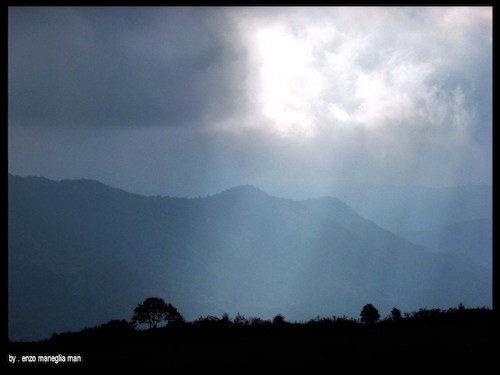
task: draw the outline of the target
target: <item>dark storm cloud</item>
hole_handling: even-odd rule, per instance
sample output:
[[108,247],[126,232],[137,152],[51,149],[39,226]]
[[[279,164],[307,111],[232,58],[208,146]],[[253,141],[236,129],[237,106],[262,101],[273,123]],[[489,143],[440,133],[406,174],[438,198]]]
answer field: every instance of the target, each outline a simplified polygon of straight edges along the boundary
[[44,7],[40,8],[9,8],[9,119],[12,125],[60,126],[155,125],[170,126],[199,124],[207,118],[232,111],[236,105],[234,91],[237,87],[232,80],[231,70],[235,68],[232,47],[222,39],[228,31],[220,29],[215,10],[206,8],[60,8]]
[[9,14],[9,172],[22,175],[43,175],[53,179],[86,177],[142,194],[189,196],[211,194],[238,184],[252,184],[277,195],[308,197],[330,194],[338,183],[392,184],[441,186],[472,183],[491,184],[492,146],[492,7],[339,7],[119,8],[11,8]]

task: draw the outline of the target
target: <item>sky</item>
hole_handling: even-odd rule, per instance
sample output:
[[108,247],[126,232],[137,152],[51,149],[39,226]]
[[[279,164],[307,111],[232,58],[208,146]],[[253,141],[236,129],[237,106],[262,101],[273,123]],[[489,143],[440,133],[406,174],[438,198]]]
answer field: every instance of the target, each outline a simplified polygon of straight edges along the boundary
[[342,186],[398,185],[441,186],[492,184],[492,7],[339,7],[8,7],[8,169],[11,174],[43,176],[56,180],[90,178],[137,194],[192,197],[214,194],[237,185],[251,184],[275,195],[294,198],[309,198],[326,194]]

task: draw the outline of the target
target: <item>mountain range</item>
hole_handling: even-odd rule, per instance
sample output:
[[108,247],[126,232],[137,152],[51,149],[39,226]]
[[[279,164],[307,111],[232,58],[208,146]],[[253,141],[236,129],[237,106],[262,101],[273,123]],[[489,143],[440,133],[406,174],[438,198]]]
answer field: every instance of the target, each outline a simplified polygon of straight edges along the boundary
[[[174,305],[188,321],[207,315],[241,314],[269,319],[281,313],[288,320],[307,320],[318,316],[358,316],[364,304],[372,303],[385,315],[395,306],[404,312],[424,307],[446,308],[462,303],[468,306],[491,306],[491,267],[478,261],[473,254],[462,251],[436,251],[397,235],[361,216],[341,200],[329,197],[297,201],[272,196],[252,186],[239,186],[205,198],[148,197],[129,193],[92,180],[72,180],[52,181],[42,177],[21,177],[8,174],[8,316],[9,338],[15,340],[44,339],[54,333],[91,327],[113,319],[130,319],[135,306],[149,296],[157,296]],[[488,254],[488,241],[477,252]]]

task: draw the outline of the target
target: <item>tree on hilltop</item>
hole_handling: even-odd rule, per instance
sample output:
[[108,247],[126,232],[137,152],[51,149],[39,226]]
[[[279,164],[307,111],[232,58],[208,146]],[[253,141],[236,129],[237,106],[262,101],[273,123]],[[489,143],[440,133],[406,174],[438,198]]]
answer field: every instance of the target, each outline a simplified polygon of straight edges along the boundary
[[134,325],[141,324],[149,324],[149,328],[156,328],[160,322],[164,321],[168,323],[174,323],[185,322],[182,316],[173,305],[166,303],[162,298],[150,297],[145,300],[134,309],[134,314],[132,318],[132,322]]
[[399,321],[402,317],[401,311],[395,307],[391,310],[391,319],[394,321]]
[[363,323],[370,324],[374,323],[378,321],[380,317],[379,311],[371,304],[366,304],[363,308],[360,314],[362,324]]

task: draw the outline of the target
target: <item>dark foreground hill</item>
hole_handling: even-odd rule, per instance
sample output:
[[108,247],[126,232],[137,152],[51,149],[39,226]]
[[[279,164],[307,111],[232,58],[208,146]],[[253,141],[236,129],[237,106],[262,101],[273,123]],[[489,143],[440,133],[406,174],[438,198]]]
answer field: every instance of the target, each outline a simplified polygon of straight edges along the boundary
[[366,301],[374,302],[384,317],[395,306],[404,311],[412,311],[421,307],[447,308],[462,303],[466,306],[491,306],[491,272],[464,256],[449,253],[435,254],[408,242],[364,219],[338,199],[327,197],[300,202],[273,197],[256,188],[246,186],[231,189],[211,197],[195,199],[147,197],[132,194],[89,180],[62,181],[58,182],[33,177],[23,178],[9,175],[8,196],[8,303],[9,339],[14,340],[44,339],[56,332],[76,330],[114,319],[129,319],[136,304],[150,296],[161,297],[174,305],[188,321],[207,315],[221,316],[225,312],[233,316],[237,313],[269,319],[277,314],[283,314],[290,320],[308,320],[315,316],[357,316]]
[[[11,359],[16,356],[11,368],[78,369],[180,369],[211,370],[230,369],[234,370],[299,369],[337,369],[339,364],[355,365],[363,361],[387,363],[400,363],[405,365],[426,363],[434,365],[439,362],[451,365],[465,362],[480,365],[490,364],[494,361],[493,340],[493,315],[491,310],[483,309],[450,310],[446,312],[435,310],[422,309],[412,315],[397,321],[387,320],[373,324],[363,324],[347,319],[318,319],[303,323],[275,323],[260,321],[236,325],[230,322],[221,320],[207,320],[138,332],[128,327],[126,322],[112,322],[94,329],[71,334],[56,335],[51,340],[35,343],[9,343],[9,354]],[[23,362],[22,355],[29,355]]]

